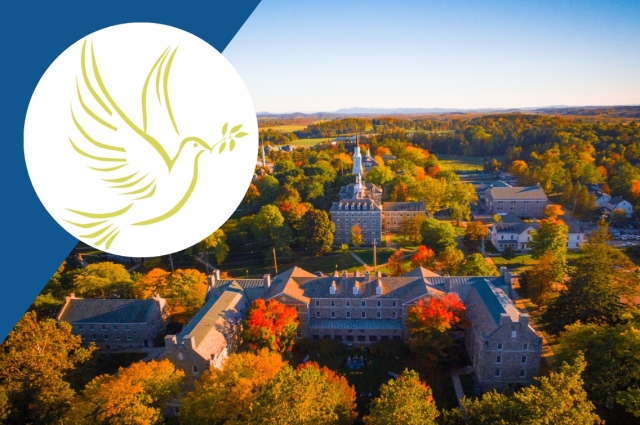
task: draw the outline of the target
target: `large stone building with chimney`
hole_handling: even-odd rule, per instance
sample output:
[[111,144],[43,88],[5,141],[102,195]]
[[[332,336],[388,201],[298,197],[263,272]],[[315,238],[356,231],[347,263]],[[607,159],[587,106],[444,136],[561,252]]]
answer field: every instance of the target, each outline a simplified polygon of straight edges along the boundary
[[335,225],[334,244],[351,244],[351,228],[357,224],[360,228],[362,233],[364,245],[380,244],[383,232],[399,232],[406,221],[413,217],[426,214],[424,202],[382,202],[383,189],[375,184],[365,182],[364,179],[368,171],[379,164],[371,157],[370,152],[363,158],[357,141],[354,149],[352,173],[356,176],[356,182],[342,187],[339,193],[339,200],[333,203],[330,212],[331,218]]

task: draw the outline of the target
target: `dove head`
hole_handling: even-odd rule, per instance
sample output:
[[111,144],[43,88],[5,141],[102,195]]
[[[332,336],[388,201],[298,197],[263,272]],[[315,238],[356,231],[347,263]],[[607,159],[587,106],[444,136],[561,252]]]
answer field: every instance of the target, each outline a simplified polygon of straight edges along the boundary
[[195,137],[188,137],[183,140],[181,148],[189,148],[197,152],[204,151],[210,151],[213,149],[206,142],[199,138]]

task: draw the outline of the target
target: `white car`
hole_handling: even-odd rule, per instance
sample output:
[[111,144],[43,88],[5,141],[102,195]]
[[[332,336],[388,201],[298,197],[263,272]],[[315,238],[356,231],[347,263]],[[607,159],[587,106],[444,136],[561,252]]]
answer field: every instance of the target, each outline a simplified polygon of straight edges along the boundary
[[620,240],[626,240],[628,239],[627,235],[622,234],[620,238],[622,239]]

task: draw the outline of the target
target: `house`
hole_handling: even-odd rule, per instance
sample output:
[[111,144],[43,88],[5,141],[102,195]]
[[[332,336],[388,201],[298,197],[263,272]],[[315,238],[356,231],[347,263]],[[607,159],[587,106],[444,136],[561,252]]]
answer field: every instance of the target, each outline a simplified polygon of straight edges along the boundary
[[627,218],[631,218],[633,211],[633,205],[628,202],[620,197],[614,197],[609,199],[604,206],[604,211],[611,215],[615,210],[620,209],[625,211]]
[[140,349],[156,346],[167,330],[162,316],[167,301],[157,295],[153,298],[145,300],[133,299],[84,299],[78,298],[72,295],[65,297],[65,303],[57,316],[57,320],[69,323],[72,327],[72,333],[81,336],[83,345],[88,345],[92,342],[96,344],[99,349],[104,351]]
[[[501,221],[490,226],[489,232],[487,237],[493,245],[498,251],[503,252],[507,247],[511,247],[514,251],[525,252],[530,250],[528,244],[531,240],[532,236],[532,232],[539,229],[539,222],[526,222],[522,220],[513,213],[500,213]],[[580,249],[584,242],[585,234],[584,229],[579,225],[573,222],[565,223],[569,228],[569,232],[567,236],[567,249],[573,250]]]
[[169,358],[187,373],[191,383],[208,367],[219,367],[227,353],[233,351],[232,338],[221,336],[222,330],[231,328],[246,310],[248,303],[257,298],[274,299],[296,309],[299,322],[296,337],[316,340],[329,339],[353,346],[366,346],[380,341],[405,340],[410,336],[405,325],[409,309],[422,299],[453,293],[465,304],[470,327],[466,331],[464,340],[479,383],[486,388],[500,388],[507,384],[528,384],[539,371],[542,338],[530,325],[528,315],[519,311],[512,300],[511,275],[502,267],[500,276],[482,277],[457,277],[443,276],[419,267],[399,277],[387,277],[378,272],[334,272],[332,276],[319,277],[298,267],[294,267],[272,278],[268,274],[262,279],[219,279],[218,271],[210,277],[208,299],[204,307],[179,335],[165,337],[167,347],[163,356]]
[[548,198],[541,187],[538,185],[530,187],[491,187],[485,191],[485,203],[487,210],[495,214],[511,212],[519,217],[542,217],[544,208],[548,203]]
[[612,195],[606,194],[602,192],[597,192],[595,193],[596,199],[596,208],[604,208],[607,203],[612,199]]

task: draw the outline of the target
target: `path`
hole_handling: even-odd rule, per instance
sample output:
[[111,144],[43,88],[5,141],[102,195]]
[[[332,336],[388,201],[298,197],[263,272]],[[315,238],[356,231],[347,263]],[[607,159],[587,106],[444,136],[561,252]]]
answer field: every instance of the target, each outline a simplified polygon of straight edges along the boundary
[[454,387],[455,392],[461,409],[462,409],[461,401],[465,396],[464,392],[460,378],[460,375],[465,375],[474,372],[473,366],[469,365],[462,369],[456,369],[451,371],[451,375]]
[[201,253],[198,255],[194,256],[194,259],[207,267],[209,268],[206,270],[210,270],[212,271],[216,269],[217,268],[213,266],[207,262],[203,260],[204,255],[205,254]]

